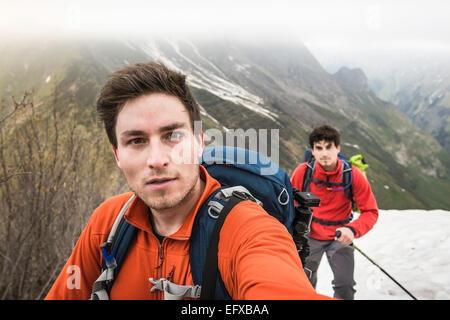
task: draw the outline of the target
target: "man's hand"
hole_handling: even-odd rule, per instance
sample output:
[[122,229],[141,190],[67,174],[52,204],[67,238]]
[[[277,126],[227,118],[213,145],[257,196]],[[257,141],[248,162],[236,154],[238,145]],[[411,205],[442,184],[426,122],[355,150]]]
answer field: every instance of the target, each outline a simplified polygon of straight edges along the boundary
[[345,227],[341,227],[336,229],[336,233],[338,231],[342,232],[339,238],[335,238],[335,239],[345,245],[349,245],[353,242],[354,238],[354,234],[353,233],[350,229]]

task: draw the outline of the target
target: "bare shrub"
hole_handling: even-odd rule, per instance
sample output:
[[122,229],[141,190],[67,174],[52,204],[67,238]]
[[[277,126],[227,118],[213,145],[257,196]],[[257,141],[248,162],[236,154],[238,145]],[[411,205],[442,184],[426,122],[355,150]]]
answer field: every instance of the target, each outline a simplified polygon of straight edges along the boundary
[[88,126],[79,124],[68,110],[58,110],[57,103],[58,92],[55,88],[53,103],[35,105],[33,92],[26,92],[19,101],[13,100],[11,111],[0,119],[0,289],[0,299],[40,299],[44,297],[70,254],[91,213],[105,198],[119,189],[122,183],[116,170],[112,170],[109,146],[103,132],[95,122]]

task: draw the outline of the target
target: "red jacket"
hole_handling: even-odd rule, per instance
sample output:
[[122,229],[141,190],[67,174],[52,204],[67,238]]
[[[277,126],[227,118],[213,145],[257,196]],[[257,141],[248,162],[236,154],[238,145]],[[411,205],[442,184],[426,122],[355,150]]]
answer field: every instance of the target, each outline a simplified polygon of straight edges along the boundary
[[[359,218],[345,225],[352,227],[355,232],[355,238],[359,238],[368,232],[375,224],[378,218],[378,207],[369,183],[357,166],[352,166],[353,181],[352,183],[353,197],[361,213]],[[335,221],[346,220],[352,212],[352,206],[351,202],[345,195],[344,190],[338,191],[327,190],[326,185],[311,182],[309,190],[321,200],[319,207],[313,208],[313,216],[322,220]],[[338,158],[338,164],[335,170],[331,172],[326,171],[316,162],[313,178],[326,181],[328,176],[328,181],[342,183],[342,162]],[[326,226],[313,221],[311,224],[311,237],[318,240],[329,240],[334,238],[335,230],[344,225],[336,226]],[[302,191],[303,179],[307,163],[306,162],[299,165],[294,171],[291,180],[292,185]]]
[[[328,299],[328,297],[317,294],[303,271],[300,259],[291,236],[283,225],[252,201],[242,201],[231,210],[221,230],[218,251],[218,267],[227,290],[233,299]],[[163,293],[158,290],[151,292],[150,276],[156,279],[164,277],[179,285],[192,285],[193,281],[189,260],[189,245],[192,228],[197,211],[212,192],[220,186],[218,182],[210,176],[204,168],[200,166],[202,178],[205,182],[205,189],[196,206],[191,210],[184,223],[178,231],[164,239],[161,245],[153,233],[147,206],[138,197],[133,201],[124,218],[138,228],[136,238],[132,241],[121,269],[111,291],[110,299],[164,299]],[[95,210],[66,264],[45,299],[88,299],[91,293],[92,285],[99,275],[102,261],[100,246],[107,238],[116,216],[132,193],[128,193],[108,199]]]

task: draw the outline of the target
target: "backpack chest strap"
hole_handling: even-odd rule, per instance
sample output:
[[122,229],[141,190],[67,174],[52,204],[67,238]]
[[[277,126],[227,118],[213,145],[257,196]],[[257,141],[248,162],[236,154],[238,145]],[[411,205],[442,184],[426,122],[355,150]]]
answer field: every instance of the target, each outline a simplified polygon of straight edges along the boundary
[[343,220],[333,221],[335,220],[326,220],[318,218],[313,216],[311,220],[322,225],[327,226],[335,226],[344,225],[352,221],[353,219],[353,214],[351,213],[349,217],[347,219]]
[[150,277],[149,281],[153,284],[151,291],[152,292],[159,290],[164,292],[164,300],[182,300],[185,298],[193,298],[197,299],[200,298],[201,286],[197,285],[192,285],[188,286],[182,285],[178,285],[169,281],[167,278],[163,278],[156,280]]
[[347,185],[343,183],[334,182],[331,182],[327,180],[313,179],[315,178],[311,179],[311,182],[318,184],[322,184],[329,188],[336,187],[342,187]]

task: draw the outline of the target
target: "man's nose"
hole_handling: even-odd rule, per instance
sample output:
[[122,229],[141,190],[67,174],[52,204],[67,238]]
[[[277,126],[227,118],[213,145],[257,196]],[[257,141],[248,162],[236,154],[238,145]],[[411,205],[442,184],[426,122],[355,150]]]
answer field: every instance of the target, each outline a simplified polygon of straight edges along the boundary
[[154,139],[150,141],[147,158],[147,164],[150,168],[154,168],[167,167],[170,161],[170,152],[169,148],[162,143],[159,139]]

